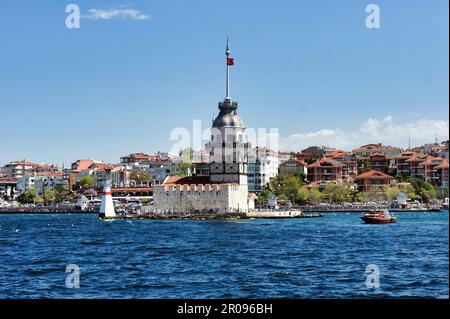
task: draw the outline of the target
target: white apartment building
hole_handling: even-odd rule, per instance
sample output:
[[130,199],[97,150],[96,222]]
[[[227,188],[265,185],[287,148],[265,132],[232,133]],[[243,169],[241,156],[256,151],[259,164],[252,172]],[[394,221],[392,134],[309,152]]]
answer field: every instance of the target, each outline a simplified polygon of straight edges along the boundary
[[260,193],[263,187],[270,182],[270,180],[278,175],[279,159],[279,155],[275,152],[267,148],[257,147],[250,150],[248,154],[248,192]]
[[42,196],[45,189],[52,189],[54,190],[57,185],[61,185],[68,188],[68,181],[61,173],[51,174],[39,174],[33,173],[35,174],[27,174],[18,179],[17,180],[17,189],[19,194],[25,193],[28,189],[34,188],[38,194],[38,195]]

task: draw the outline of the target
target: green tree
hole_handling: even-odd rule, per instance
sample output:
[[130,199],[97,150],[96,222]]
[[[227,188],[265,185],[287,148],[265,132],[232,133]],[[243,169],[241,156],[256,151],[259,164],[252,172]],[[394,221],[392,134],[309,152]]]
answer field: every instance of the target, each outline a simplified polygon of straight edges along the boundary
[[270,182],[269,184],[264,185],[261,191],[256,200],[256,203],[261,205],[267,203],[269,197],[272,193],[272,191],[270,187]]
[[182,162],[188,163],[192,163],[194,151],[193,150],[191,147],[186,147],[188,148],[185,148],[179,152],[179,156],[180,156]]
[[130,178],[136,185],[138,184],[140,185],[149,183],[151,179],[151,177],[148,171],[143,169],[133,169],[130,173]]
[[410,183],[407,182],[403,183],[399,183],[397,184],[400,192],[402,192],[406,194],[408,198],[415,198],[416,196],[415,190],[413,185]]
[[302,186],[298,189],[297,194],[298,201],[302,204],[303,204],[310,199],[310,191],[306,188],[303,186]]
[[297,202],[298,198],[298,192],[301,186],[301,184],[298,178],[293,176],[287,176],[285,179],[284,183],[283,192],[281,192],[285,195],[287,199],[291,200],[293,204]]
[[331,183],[327,183],[325,186],[323,193],[324,193],[326,199],[330,201],[335,203],[339,203],[352,200],[352,193],[350,189],[349,185],[348,185],[344,183],[335,184]]
[[442,190],[442,191],[439,197],[442,199],[443,198],[449,197],[449,189],[448,187],[444,187]]
[[88,176],[82,176],[79,180],[74,183],[74,189],[77,190],[85,190],[93,187],[94,185],[94,177],[90,175],[86,175]]
[[321,202],[323,200],[324,196],[317,187],[312,187],[309,191],[309,200],[310,200],[317,203],[317,202]]
[[177,175],[182,177],[187,176],[189,172],[192,172],[193,168],[192,162],[193,158],[193,153],[194,153],[192,148],[188,147],[180,151],[179,156],[180,156],[181,162],[180,162],[175,165],[176,167]]
[[44,190],[43,199],[45,203],[50,203],[55,201],[55,191],[53,189],[47,188]]
[[410,183],[414,188],[414,190],[416,194],[420,194],[420,193],[425,182],[423,179],[417,178],[410,178],[405,181]]
[[368,200],[368,194],[364,192],[355,192],[353,195],[353,201],[356,202],[367,202]]
[[419,193],[423,201],[427,202],[431,200],[432,199],[436,198],[436,190],[433,186],[433,185],[427,182],[423,184]]
[[55,186],[55,201],[57,202],[61,202],[66,200],[71,201],[75,200],[74,199],[73,194],[71,194],[71,193],[65,185],[61,185],[59,184]]
[[18,197],[18,201],[23,204],[27,204],[36,203],[40,201],[40,197],[39,197],[37,192],[35,188],[34,187],[30,187],[23,193]]

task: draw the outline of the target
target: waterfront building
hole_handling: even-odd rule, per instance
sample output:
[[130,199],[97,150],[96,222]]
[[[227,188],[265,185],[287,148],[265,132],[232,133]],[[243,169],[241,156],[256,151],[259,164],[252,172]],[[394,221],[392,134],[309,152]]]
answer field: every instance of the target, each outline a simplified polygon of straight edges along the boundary
[[37,165],[31,169],[31,172],[42,173],[46,173],[51,174],[60,173],[62,172],[62,168],[52,164],[39,164]]
[[418,155],[418,154],[412,151],[405,151],[393,157],[395,168],[396,174],[398,175],[407,176],[411,176],[410,164],[411,163],[406,160],[408,160],[414,156]]
[[332,159],[328,158],[322,158],[307,166],[308,170],[308,180],[314,182],[316,181],[329,182],[333,181],[338,182],[342,182],[344,177],[343,172],[345,166]]
[[341,150],[337,150],[335,151],[329,152],[324,155],[325,158],[329,158],[337,162],[343,166],[343,179],[348,181],[352,181],[354,177],[358,174],[358,161],[356,155],[352,153]]
[[371,170],[375,170],[381,172],[388,173],[391,166],[390,163],[391,163],[391,159],[386,155],[381,153],[373,153],[369,155],[368,163]]
[[433,186],[438,187],[448,186],[448,160],[443,158],[435,157],[431,157],[417,165],[422,169],[422,172],[424,181],[432,184]]
[[355,181],[358,187],[358,191],[369,192],[380,191],[384,185],[392,185],[395,181],[394,177],[387,174],[383,172],[375,170],[371,170],[361,174],[355,177]]
[[126,156],[121,157],[120,160],[122,164],[127,165],[134,166],[145,165],[149,165],[150,163],[163,162],[169,161],[173,158],[168,154],[170,153],[165,153],[159,152],[153,155],[146,154],[141,152],[137,153],[133,153]]
[[431,158],[429,155],[421,154],[415,154],[405,161],[410,164],[410,171],[409,176],[413,178],[425,179],[424,178],[424,167],[420,165],[423,162]]
[[18,190],[17,192],[17,179],[15,178],[3,176],[1,177],[0,178],[0,198],[13,199],[17,197]]
[[26,191],[35,187],[35,181],[36,177],[35,175],[27,174],[26,175],[21,177],[17,179],[17,189],[19,194],[22,194],[26,192]]
[[77,172],[85,171],[89,170],[89,166],[90,168],[92,164],[97,163],[101,163],[103,162],[87,159],[81,159],[74,162],[71,165],[71,167],[72,171]]
[[[150,155],[142,153],[135,153],[122,157],[121,158],[121,164],[116,164],[111,173],[112,183],[113,187],[147,187],[156,184],[161,184],[167,176],[172,176],[178,173],[175,161],[168,153],[163,153],[159,152],[154,155]],[[148,173],[149,181],[141,182],[132,179],[133,171],[144,171]]]
[[106,181],[110,179],[110,172],[114,166],[100,161],[88,160],[79,160],[71,164],[72,171],[69,177],[70,185],[71,189],[75,182],[86,176],[92,176],[94,181],[93,188],[100,190],[102,189]]
[[226,55],[226,96],[223,102],[219,102],[219,113],[212,123],[211,136],[211,141],[205,145],[205,151],[208,155],[208,162],[203,164],[209,164],[209,176],[201,175],[194,174],[183,177],[168,176],[162,185],[154,185],[154,205],[155,211],[164,213],[169,212],[175,213],[180,212],[212,212],[216,213],[231,212],[246,212],[254,205],[250,202],[255,198],[249,195],[248,188],[248,152],[250,145],[247,141],[244,123],[237,113],[238,103],[231,100],[230,89],[230,66],[234,65],[234,59],[230,57],[230,51],[227,42]]
[[18,179],[22,177],[26,174],[30,172],[35,168],[39,165],[38,164],[24,160],[20,161],[14,161],[7,164],[2,168],[2,171],[9,177]]
[[395,155],[399,155],[402,151],[401,149],[396,147],[383,145],[380,143],[376,144],[369,144],[361,146],[358,148],[353,150],[352,153],[353,153],[359,158],[369,158],[372,154],[376,153],[380,153],[385,155],[391,158],[397,156]]
[[17,190],[18,194],[22,194],[29,190],[34,188],[39,196],[43,196],[45,189],[50,189],[54,191],[58,184],[63,187],[68,187],[68,180],[64,176],[62,172],[55,173],[41,172],[40,173],[34,172],[30,172],[21,177],[17,179]]
[[34,186],[37,192],[40,196],[43,196],[45,190],[48,189],[55,191],[55,189],[59,186],[65,188],[69,187],[68,186],[68,181],[64,176],[62,172],[53,173],[49,173],[43,172],[35,175],[35,177]]
[[448,159],[446,159],[442,161],[442,163],[434,167],[435,171],[436,171],[436,175],[438,178],[438,185],[437,190],[438,192],[441,196],[445,194],[445,188],[448,191],[449,185],[449,163]]
[[116,165],[111,169],[110,176],[111,183],[112,187],[128,187],[129,185],[129,171],[128,171],[126,166],[122,164],[118,165]]
[[286,161],[279,165],[279,174],[286,175],[298,175],[302,174],[306,176],[307,176],[308,172],[307,164],[302,160],[298,160],[297,158],[293,158],[291,157],[290,159]]
[[291,152],[278,152],[278,161],[279,165],[280,165],[286,161],[293,157],[293,153]]
[[248,163],[248,191],[255,193],[260,193],[263,187],[270,182],[270,180],[278,175],[279,159],[278,154],[270,149],[263,147],[257,147],[251,149],[247,155]]

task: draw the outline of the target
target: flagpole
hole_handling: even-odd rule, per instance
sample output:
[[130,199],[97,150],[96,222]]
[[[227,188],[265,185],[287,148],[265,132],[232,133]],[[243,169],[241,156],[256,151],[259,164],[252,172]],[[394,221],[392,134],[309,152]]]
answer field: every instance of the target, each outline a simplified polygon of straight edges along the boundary
[[227,35],[226,52],[226,65],[227,69],[226,76],[226,99],[230,99],[230,82],[229,77],[230,79],[229,69],[228,60],[230,53],[228,41],[228,37]]

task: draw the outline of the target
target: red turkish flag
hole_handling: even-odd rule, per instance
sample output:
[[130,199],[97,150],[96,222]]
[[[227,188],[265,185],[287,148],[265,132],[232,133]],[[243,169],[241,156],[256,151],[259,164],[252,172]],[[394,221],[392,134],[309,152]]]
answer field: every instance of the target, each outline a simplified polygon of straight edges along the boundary
[[227,65],[230,66],[234,65],[234,59],[232,58],[227,58]]

